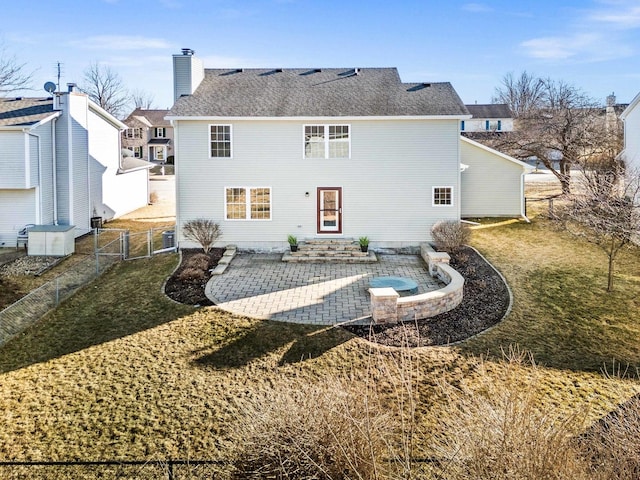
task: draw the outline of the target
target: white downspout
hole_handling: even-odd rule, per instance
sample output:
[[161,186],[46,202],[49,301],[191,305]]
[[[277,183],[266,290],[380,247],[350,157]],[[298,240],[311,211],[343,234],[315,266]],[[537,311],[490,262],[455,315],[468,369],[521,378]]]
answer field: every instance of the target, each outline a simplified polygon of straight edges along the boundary
[[521,215],[522,217],[527,223],[531,223],[530,219],[527,217],[526,213],[526,209],[525,186],[525,176],[527,173],[526,169],[521,175]]
[[57,164],[56,141],[56,135],[55,126],[57,118],[54,118],[52,121],[51,133],[52,137],[52,159],[53,175],[52,179],[53,185],[53,224],[58,226],[58,210],[57,187]]
[[175,202],[176,208],[175,212],[176,216],[175,237],[175,246],[179,252],[179,245],[181,236],[180,231],[181,220],[180,219],[180,188],[178,178],[178,170],[179,164],[177,155],[179,150],[178,145],[179,133],[178,122],[173,120],[169,120],[173,128],[174,136],[173,140],[174,164],[175,193]]

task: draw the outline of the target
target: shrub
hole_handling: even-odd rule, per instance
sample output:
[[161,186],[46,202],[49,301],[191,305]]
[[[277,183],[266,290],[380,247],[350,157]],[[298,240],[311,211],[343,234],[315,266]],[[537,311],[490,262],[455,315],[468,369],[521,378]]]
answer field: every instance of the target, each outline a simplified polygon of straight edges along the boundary
[[411,478],[426,478],[415,474],[415,468],[431,470],[430,465],[416,465],[412,457],[425,441],[416,419],[418,365],[410,350],[403,350],[389,355],[373,350],[362,382],[354,381],[353,374],[329,374],[316,381],[296,375],[289,379],[272,379],[269,386],[259,393],[238,400],[237,426],[233,428],[235,445],[241,446],[234,452],[235,478],[280,478],[397,480]]
[[205,277],[205,271],[197,268],[190,267],[186,267],[176,276],[180,281],[193,283],[198,282],[204,281]]
[[184,223],[183,228],[183,233],[186,238],[195,241],[200,244],[204,251],[204,253],[208,253],[211,249],[216,241],[222,234],[220,226],[212,220],[203,218],[197,218],[199,219],[190,220]]
[[385,449],[391,424],[389,416],[381,412],[372,413],[366,409],[361,393],[357,391],[346,381],[336,379],[325,383],[312,383],[287,384],[266,392],[264,398],[254,398],[242,406],[246,419],[242,424],[239,442],[242,446],[234,463],[240,478],[379,478],[374,475],[381,455]]
[[455,251],[470,241],[471,232],[468,226],[459,221],[451,220],[439,221],[433,226],[431,231],[432,237],[437,247],[446,251]]
[[[441,477],[453,480],[501,478],[508,479],[593,479],[592,472],[576,446],[573,435],[582,428],[587,411],[582,410],[563,415],[553,404],[540,402],[537,367],[531,358],[517,351],[512,351],[506,361],[490,366],[488,362],[481,361],[478,366],[479,377],[468,384],[464,382],[459,386],[443,385],[447,408],[442,417],[441,432],[433,448],[441,459]],[[497,370],[489,372],[488,368]]]
[[578,440],[578,445],[585,458],[592,464],[595,479],[601,479],[634,480],[640,478],[640,395],[637,395],[615,411],[606,416],[586,431]]
[[191,256],[185,263],[185,268],[187,267],[196,269],[204,271],[208,270],[210,262],[210,257],[206,254],[200,253]]

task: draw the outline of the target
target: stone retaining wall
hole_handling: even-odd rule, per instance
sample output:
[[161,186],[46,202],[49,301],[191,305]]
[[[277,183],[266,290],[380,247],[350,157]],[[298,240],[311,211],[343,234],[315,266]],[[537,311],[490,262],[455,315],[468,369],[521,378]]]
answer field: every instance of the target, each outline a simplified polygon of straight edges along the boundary
[[429,266],[429,273],[434,277],[438,277],[446,286],[439,290],[411,296],[401,297],[393,288],[370,288],[372,317],[375,323],[382,324],[394,323],[419,319],[429,318],[452,309],[459,305],[463,298],[464,278],[454,269],[449,264],[450,256],[442,252],[436,252],[427,244],[421,244],[421,256]]

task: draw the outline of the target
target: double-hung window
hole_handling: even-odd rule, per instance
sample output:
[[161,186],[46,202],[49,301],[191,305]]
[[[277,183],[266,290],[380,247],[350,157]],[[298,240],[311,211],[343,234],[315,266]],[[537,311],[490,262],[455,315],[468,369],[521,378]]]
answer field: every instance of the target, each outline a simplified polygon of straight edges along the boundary
[[163,127],[156,127],[155,130],[155,138],[164,138],[165,136],[165,128]]
[[142,137],[142,129],[140,128],[129,128],[125,129],[124,134],[125,138],[130,139],[141,139]]
[[231,131],[232,133],[231,125],[210,125],[210,157],[215,158],[231,158],[232,156]]
[[453,198],[452,191],[453,191],[452,187],[433,187],[432,204],[434,206],[449,206],[453,205]]
[[271,187],[227,187],[225,190],[225,220],[271,220]]
[[322,159],[341,158],[350,158],[350,125],[304,125],[304,158],[318,158]]

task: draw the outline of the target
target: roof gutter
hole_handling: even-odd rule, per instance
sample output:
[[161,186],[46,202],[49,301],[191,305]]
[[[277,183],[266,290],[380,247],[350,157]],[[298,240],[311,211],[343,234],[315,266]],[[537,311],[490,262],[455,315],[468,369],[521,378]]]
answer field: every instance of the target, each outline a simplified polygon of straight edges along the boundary
[[187,120],[190,121],[288,121],[316,121],[326,119],[330,119],[338,121],[356,121],[360,120],[371,121],[383,121],[394,120],[398,121],[433,120],[463,120],[472,119],[471,115],[462,114],[458,115],[407,115],[385,116],[332,116],[328,115],[322,116],[286,116],[281,117],[265,116],[192,116],[170,115],[163,117],[171,122]]

